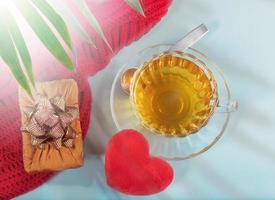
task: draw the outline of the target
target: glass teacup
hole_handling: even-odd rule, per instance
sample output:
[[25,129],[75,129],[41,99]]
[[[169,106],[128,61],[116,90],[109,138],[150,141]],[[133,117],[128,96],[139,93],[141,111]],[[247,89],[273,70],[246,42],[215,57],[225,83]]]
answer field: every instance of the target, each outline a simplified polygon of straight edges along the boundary
[[[171,45],[156,45],[141,51],[128,62],[117,76],[112,87],[111,100],[111,107],[113,118],[118,129],[135,129],[144,134],[150,144],[151,154],[168,159],[186,159],[197,155],[205,151],[215,144],[222,135],[227,125],[229,118],[229,114],[237,109],[237,105],[236,101],[232,100],[227,84],[219,68],[205,56],[197,50],[190,48],[184,52],[176,51],[167,51]],[[120,85],[120,81],[123,77],[125,71],[134,66],[138,66],[132,77],[130,84],[130,97],[123,93]]]
[[151,130],[155,133],[166,136],[185,136],[197,132],[201,127],[205,125],[217,107],[218,103],[217,84],[214,76],[206,65],[191,54],[177,51],[165,51],[145,62],[136,70],[131,80],[130,89],[130,99],[137,116],[143,125]]

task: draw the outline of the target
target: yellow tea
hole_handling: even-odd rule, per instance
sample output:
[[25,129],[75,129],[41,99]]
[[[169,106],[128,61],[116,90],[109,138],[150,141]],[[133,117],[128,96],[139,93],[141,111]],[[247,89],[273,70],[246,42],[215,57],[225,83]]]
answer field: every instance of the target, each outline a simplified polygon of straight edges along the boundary
[[171,136],[185,136],[195,132],[205,124],[213,111],[213,103],[211,99],[215,95],[216,87],[211,76],[207,75],[198,65],[190,61],[180,57],[169,55],[160,56],[145,63],[135,75],[132,90],[132,102],[136,110],[137,114],[141,119],[143,124],[147,127],[162,135]]

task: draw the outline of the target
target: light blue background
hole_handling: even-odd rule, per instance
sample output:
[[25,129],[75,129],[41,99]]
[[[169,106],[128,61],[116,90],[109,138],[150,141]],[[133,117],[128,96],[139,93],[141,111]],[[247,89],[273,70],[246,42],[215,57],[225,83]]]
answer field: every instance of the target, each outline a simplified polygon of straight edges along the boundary
[[[79,169],[64,171],[38,189],[17,198],[17,200],[34,200],[89,199],[101,200],[108,199],[135,199],[139,200],[154,199],[250,199],[275,199],[275,78],[275,0],[175,0],[167,16],[150,32],[140,40],[125,48],[114,58],[107,68],[90,79],[90,83],[93,93],[93,110],[92,119],[86,144],[85,166]],[[224,137],[209,151],[198,158],[187,161],[171,162],[174,168],[175,178],[172,184],[165,191],[155,195],[144,197],[136,197],[124,195],[115,192],[106,185],[104,171],[103,157],[95,154],[102,152],[111,134],[116,131],[110,115],[109,100],[111,83],[115,74],[128,57],[144,47],[163,42],[174,42],[200,23],[206,23],[210,30],[208,35],[194,46],[205,53],[219,65],[226,77],[235,99],[239,100],[240,108],[239,112],[233,114],[228,128]]]

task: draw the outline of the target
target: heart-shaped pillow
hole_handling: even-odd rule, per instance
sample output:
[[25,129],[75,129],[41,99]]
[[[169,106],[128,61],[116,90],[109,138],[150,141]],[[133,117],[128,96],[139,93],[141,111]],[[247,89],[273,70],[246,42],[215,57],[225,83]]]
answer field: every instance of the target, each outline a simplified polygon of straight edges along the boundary
[[173,171],[170,165],[166,162],[156,157],[149,156],[149,146],[146,140],[143,135],[134,130],[123,130],[112,137],[107,146],[105,157],[105,172],[107,180],[108,185],[114,189],[118,191],[126,194],[135,195],[148,195],[152,194],[157,193],[165,189],[171,182],[173,178]]
[[[66,78],[74,78],[78,83],[80,95],[80,109],[81,127],[85,136],[89,125],[91,106],[91,91],[87,80],[89,75],[93,75],[108,64],[112,56],[125,46],[138,39],[157,23],[166,12],[172,0],[143,0],[143,7],[145,11],[146,18],[139,15],[122,0],[108,0],[101,4],[97,4],[92,0],[87,0],[89,5],[101,23],[107,38],[113,49],[113,54],[110,50],[98,35],[93,30],[89,30],[90,35],[98,46],[96,50],[76,36],[72,35],[78,54],[78,64],[76,67],[76,72],[69,72],[55,60],[30,31],[30,37],[26,36],[26,41],[32,57],[34,70],[36,76],[39,81],[44,81],[61,79]],[[20,128],[20,115],[18,103],[18,87],[16,82],[8,70],[4,63],[0,61],[0,72],[1,76],[0,81],[0,142],[0,199],[9,199],[18,195],[34,189],[48,180],[54,173],[45,172],[41,173],[28,174],[23,170],[22,151],[22,142]],[[69,3],[72,0],[63,0]],[[87,22],[82,23],[88,27]]]

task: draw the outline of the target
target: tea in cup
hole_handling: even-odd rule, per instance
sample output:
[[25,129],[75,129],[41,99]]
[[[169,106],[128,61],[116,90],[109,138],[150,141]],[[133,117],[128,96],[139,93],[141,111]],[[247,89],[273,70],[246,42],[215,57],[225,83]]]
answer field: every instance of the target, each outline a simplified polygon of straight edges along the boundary
[[150,59],[144,63],[133,73],[133,69],[130,69],[133,76],[130,83],[130,100],[136,114],[144,126],[153,132],[161,135],[182,137],[196,132],[207,123],[218,104],[217,84],[213,75],[206,65],[198,60],[195,62],[191,59],[193,55],[175,51],[166,51]]

